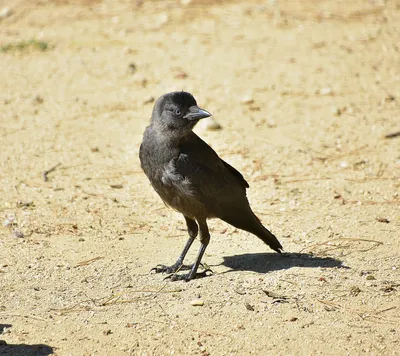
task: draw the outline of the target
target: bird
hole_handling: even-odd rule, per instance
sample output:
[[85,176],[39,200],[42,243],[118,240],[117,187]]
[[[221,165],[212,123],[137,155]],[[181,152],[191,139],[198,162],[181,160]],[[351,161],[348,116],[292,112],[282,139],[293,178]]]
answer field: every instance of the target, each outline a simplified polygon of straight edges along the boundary
[[[183,215],[186,223],[189,238],[183,250],[174,264],[170,266],[161,264],[152,269],[157,273],[167,273],[174,280],[182,280],[187,281],[205,276],[208,269],[199,274],[198,270],[204,253],[210,241],[210,235],[206,219],[218,218],[235,227],[255,235],[276,252],[281,253],[283,249],[281,244],[278,240],[260,221],[251,209],[246,194],[249,185],[241,173],[222,159],[218,155],[209,145],[193,132],[193,128],[200,120],[212,116],[209,112],[200,108],[192,94],[184,91],[177,91],[163,95],[155,102],[150,121],[144,132],[139,152],[141,167],[153,187],[165,204]],[[200,246],[194,265],[190,265],[188,274],[178,274],[179,270],[184,269],[184,259],[192,244],[199,234]]]

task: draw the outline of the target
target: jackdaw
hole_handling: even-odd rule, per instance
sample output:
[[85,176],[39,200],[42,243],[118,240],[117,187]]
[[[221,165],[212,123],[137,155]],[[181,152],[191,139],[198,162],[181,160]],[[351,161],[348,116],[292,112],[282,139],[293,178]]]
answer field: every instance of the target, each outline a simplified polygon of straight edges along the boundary
[[[188,281],[197,277],[204,276],[206,271],[199,273],[197,271],[206,248],[210,240],[210,235],[207,224],[207,218],[218,218],[238,228],[249,232],[257,236],[276,252],[281,253],[282,246],[275,236],[265,228],[253,212],[246,196],[246,190],[249,186],[242,174],[219,157],[212,148],[192,131],[199,120],[211,116],[209,112],[198,107],[195,98],[189,93],[181,91],[169,93],[162,96],[155,103],[150,122],[144,133],[139,155],[142,168],[153,187],[165,204],[183,214],[186,222],[189,238],[177,261],[172,266],[158,265],[154,271],[172,274],[171,279]],[[196,261],[191,267],[189,274],[179,275],[175,274],[183,267],[184,258],[199,232],[201,245]]]

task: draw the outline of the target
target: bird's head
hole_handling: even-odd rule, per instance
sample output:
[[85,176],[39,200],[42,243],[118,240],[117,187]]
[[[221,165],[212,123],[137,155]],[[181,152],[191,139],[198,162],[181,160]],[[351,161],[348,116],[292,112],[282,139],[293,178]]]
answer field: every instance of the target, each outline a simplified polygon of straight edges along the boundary
[[157,100],[154,106],[151,120],[151,124],[161,133],[169,136],[182,137],[190,133],[199,120],[211,116],[209,112],[198,107],[195,98],[189,93],[181,91],[183,92],[174,92],[163,95]]

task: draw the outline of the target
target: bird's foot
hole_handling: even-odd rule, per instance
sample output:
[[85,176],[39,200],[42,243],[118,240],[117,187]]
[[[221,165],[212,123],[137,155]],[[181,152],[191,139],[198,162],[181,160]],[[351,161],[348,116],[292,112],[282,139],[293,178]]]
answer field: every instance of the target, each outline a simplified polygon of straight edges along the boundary
[[190,265],[186,265],[179,263],[175,263],[174,265],[168,266],[161,264],[158,265],[150,270],[150,272],[161,273],[166,274],[170,274],[175,273],[181,270],[191,270],[192,266]]
[[[172,274],[181,271],[187,270],[191,270],[193,266],[194,265],[186,265],[178,263],[175,263],[174,265],[168,266],[161,264],[159,264],[155,267],[150,270],[150,272],[160,273],[165,274]],[[201,263],[199,264],[202,268],[208,269],[210,270],[207,265],[207,268]]]
[[168,266],[161,264],[158,265],[150,270],[150,272],[171,274],[176,272],[180,269],[181,265],[175,263],[174,265]]
[[175,273],[173,273],[163,279],[169,279],[172,281],[185,281],[187,282],[193,279],[202,278],[210,276],[214,273],[211,269],[208,268],[200,272],[194,272],[196,273],[189,272],[188,274],[184,274],[180,275]]

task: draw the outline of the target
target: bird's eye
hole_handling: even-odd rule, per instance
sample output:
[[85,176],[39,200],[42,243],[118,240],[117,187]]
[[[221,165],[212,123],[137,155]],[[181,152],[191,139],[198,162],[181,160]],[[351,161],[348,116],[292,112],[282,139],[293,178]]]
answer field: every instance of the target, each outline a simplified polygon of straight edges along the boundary
[[176,109],[175,112],[175,113],[177,116],[181,115],[181,110],[180,109]]

